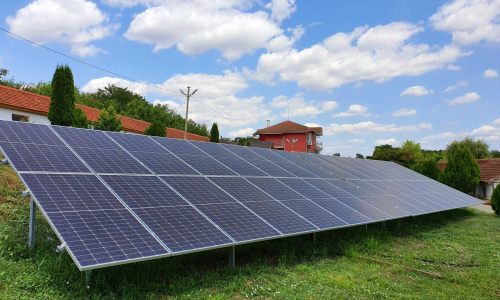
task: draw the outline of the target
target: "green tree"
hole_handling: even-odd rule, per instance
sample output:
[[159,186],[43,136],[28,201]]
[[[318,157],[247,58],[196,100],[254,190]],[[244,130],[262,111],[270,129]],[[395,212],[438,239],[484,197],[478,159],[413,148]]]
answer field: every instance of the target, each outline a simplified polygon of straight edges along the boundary
[[333,156],[337,156],[340,157],[341,156],[340,153],[336,152],[338,153],[334,153]]
[[61,66],[58,65],[52,79],[51,100],[49,107],[48,118],[53,125],[68,126],[73,126],[73,113],[75,106],[75,93],[73,77],[71,70],[68,65]]
[[217,123],[214,122],[211,128],[210,133],[210,142],[219,143],[219,132]]
[[0,81],[1,79],[2,81],[3,77],[7,76],[9,71],[6,69],[0,68]]
[[94,129],[98,130],[109,131],[114,131],[118,132],[122,130],[123,127],[122,122],[120,117],[116,116],[116,110],[112,107],[114,106],[109,106],[108,110],[102,109],[100,112],[100,116],[97,121],[98,122],[94,124]]
[[491,199],[491,206],[497,215],[500,215],[500,184],[497,184],[497,185],[493,191]]
[[416,143],[415,141],[407,140],[401,144],[401,150],[404,151],[408,151],[414,158],[417,163],[423,160],[423,153],[421,149],[420,143]]
[[82,109],[78,107],[75,107],[73,111],[73,122],[72,126],[78,128],[88,128],[89,121],[86,115]]
[[373,154],[370,159],[378,160],[391,161],[397,163],[406,167],[410,168],[416,163],[416,159],[414,155],[410,151],[406,150],[401,150],[403,149],[387,144],[384,145],[376,146],[374,150]]
[[447,164],[443,172],[439,174],[439,181],[453,188],[469,194],[474,193],[479,183],[481,176],[480,168],[478,164],[475,160],[471,152],[468,148],[460,147],[456,149],[449,155]]
[[243,138],[239,138],[238,141],[238,145],[244,146],[245,144],[245,139]]
[[362,154],[358,153],[356,153],[356,158],[364,159],[364,156]]
[[154,136],[165,137],[166,135],[166,126],[162,123],[159,121],[156,120],[151,123],[151,125],[145,130],[144,134],[147,135]]
[[500,151],[496,150],[492,150],[491,152],[490,150],[490,154],[492,158],[500,158]]
[[470,150],[472,155],[476,159],[481,159],[489,157],[490,153],[489,152],[489,145],[484,141],[479,139],[477,140],[470,137],[467,137],[461,140],[455,140],[448,144],[446,148],[447,156],[451,155],[460,148],[466,148]]
[[439,175],[441,172],[436,161],[432,160],[429,160],[415,164],[412,169],[417,172],[423,175],[433,179],[438,180]]
[[246,146],[251,146],[250,141],[251,140],[247,140],[246,142]]

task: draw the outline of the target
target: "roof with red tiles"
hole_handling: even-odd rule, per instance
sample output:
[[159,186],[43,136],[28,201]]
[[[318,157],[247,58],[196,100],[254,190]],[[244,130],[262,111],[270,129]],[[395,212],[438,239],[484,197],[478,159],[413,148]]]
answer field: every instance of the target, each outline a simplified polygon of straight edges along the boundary
[[[489,183],[496,182],[500,182],[500,159],[476,159],[476,162],[479,164],[481,172],[481,182]],[[446,163],[439,163],[438,165],[441,170],[441,171],[445,169]]]
[[[51,99],[48,97],[9,87],[0,85],[0,107],[3,107],[15,110],[28,112],[47,116]],[[144,121],[118,115],[121,119],[123,124],[123,130],[129,132],[142,133],[149,127],[151,123]],[[101,110],[77,104],[75,106],[82,109],[90,122],[97,122]],[[166,137],[172,138],[183,139],[184,137],[184,131],[167,127]],[[210,138],[190,133],[187,133],[186,139],[190,140],[203,141],[208,142]]]
[[300,133],[304,132],[304,133],[313,131],[317,133],[318,135],[322,135],[323,131],[322,127],[308,127],[288,120],[262,129],[258,129],[254,135],[267,134],[271,134],[294,133]]

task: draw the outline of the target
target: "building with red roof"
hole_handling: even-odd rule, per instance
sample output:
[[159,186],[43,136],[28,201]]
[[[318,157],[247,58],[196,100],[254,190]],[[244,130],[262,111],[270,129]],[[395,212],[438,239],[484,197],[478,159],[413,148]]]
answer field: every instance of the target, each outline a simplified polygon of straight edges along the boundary
[[260,141],[271,141],[274,149],[279,149],[289,151],[313,153],[317,153],[322,150],[322,143],[317,142],[317,138],[323,135],[323,131],[322,127],[308,127],[288,120],[283,122],[270,126],[270,121],[268,121],[268,126],[265,128],[257,130],[254,134],[254,136],[258,135]]
[[[0,85],[0,120],[5,120],[22,121],[34,123],[51,125],[47,117],[48,112],[51,99],[48,97],[9,87]],[[119,115],[123,124],[123,131],[142,134],[149,127],[151,123]],[[86,106],[76,104],[76,106],[82,109],[90,122],[97,122],[100,115],[100,110]],[[167,127],[166,136],[171,138],[184,139],[184,131]],[[210,138],[190,133],[187,133],[187,140],[203,141],[208,142]]]

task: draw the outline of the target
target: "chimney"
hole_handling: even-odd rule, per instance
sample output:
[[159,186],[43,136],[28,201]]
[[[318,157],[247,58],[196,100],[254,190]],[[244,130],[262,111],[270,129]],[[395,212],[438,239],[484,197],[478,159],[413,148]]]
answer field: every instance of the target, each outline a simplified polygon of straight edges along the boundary
[[270,120],[267,120],[267,127],[270,127]]

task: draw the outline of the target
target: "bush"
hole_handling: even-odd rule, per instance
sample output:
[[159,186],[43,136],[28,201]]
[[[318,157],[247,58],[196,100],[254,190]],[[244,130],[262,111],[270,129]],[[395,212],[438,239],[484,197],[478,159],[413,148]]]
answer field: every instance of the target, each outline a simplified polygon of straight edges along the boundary
[[500,184],[497,184],[497,185],[494,190],[491,199],[491,206],[497,215],[500,215]]
[[166,126],[162,123],[159,121],[156,120],[151,123],[151,125],[145,130],[144,134],[147,135],[154,136],[165,137],[166,135]]
[[443,172],[439,174],[439,181],[451,187],[468,194],[474,193],[480,181],[481,174],[479,166],[472,155],[471,151],[467,148],[460,147],[453,152],[448,158],[448,162]]
[[432,179],[437,180],[441,171],[438,166],[437,162],[433,160],[429,160],[424,162],[416,164],[412,169],[417,172]]
[[118,132],[122,130],[123,126],[121,119],[121,118],[116,116],[116,110],[112,107],[114,106],[110,106],[107,111],[103,109],[100,113],[100,117],[98,118],[97,123],[94,124],[94,129],[97,130],[110,131],[114,131]]
[[73,111],[73,125],[71,126],[78,128],[88,128],[89,121],[88,121],[87,117],[82,109],[78,107],[76,107]]

